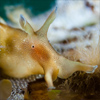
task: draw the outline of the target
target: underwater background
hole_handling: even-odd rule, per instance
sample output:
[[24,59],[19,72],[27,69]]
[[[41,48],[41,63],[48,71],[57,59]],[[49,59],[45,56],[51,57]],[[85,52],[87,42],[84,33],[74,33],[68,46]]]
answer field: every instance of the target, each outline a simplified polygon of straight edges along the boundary
[[31,9],[31,12],[35,15],[37,15],[44,12],[48,10],[53,6],[55,5],[55,0],[15,0],[17,1],[13,0],[3,0],[1,1],[0,2],[0,16],[4,18],[5,19],[7,19],[5,11],[5,6],[12,6],[10,5],[16,6],[21,5],[26,9]]
[[75,73],[67,79],[62,79],[58,78],[54,83],[56,87],[56,89],[51,91],[48,91],[46,84],[42,75],[34,75],[27,78],[19,79],[14,78],[6,76],[1,75],[0,73],[0,80],[4,79],[8,79],[11,81],[12,85],[12,90],[11,94],[8,98],[7,100],[60,100],[99,100],[100,98],[100,38],[100,0],[15,0],[3,0],[1,1],[0,2],[0,18],[3,20],[0,20],[9,25],[15,28],[21,28],[19,24],[19,18],[21,13],[24,17],[25,17],[35,30],[38,30],[43,24],[51,12],[51,11],[57,7],[57,15],[55,20],[51,25],[48,31],[47,37],[50,42],[52,46],[56,51],[57,52],[63,56],[64,56],[70,60],[92,65],[98,65],[98,67],[96,71],[92,74],[88,74],[80,71]]

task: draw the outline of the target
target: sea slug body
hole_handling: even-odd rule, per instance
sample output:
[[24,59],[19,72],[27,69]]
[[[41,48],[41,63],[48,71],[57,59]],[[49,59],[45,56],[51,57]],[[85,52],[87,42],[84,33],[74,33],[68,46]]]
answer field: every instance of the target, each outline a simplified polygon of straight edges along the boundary
[[22,30],[20,29],[13,28],[7,25],[0,23],[0,45],[1,45],[6,48],[0,48],[0,69],[2,69],[2,72],[7,75],[13,77],[17,78],[21,78],[36,74],[42,74],[46,75],[44,77],[48,86],[48,88],[54,88],[53,83],[54,79],[55,81],[57,77],[64,78],[64,79],[69,77],[70,75],[76,71],[83,71],[92,73],[96,68],[97,66],[83,64],[78,62],[71,61],[64,57],[58,54],[53,48],[48,41],[47,36],[47,32],[50,25],[56,17],[55,10],[53,10],[49,17],[48,17],[46,21],[43,25],[38,31],[34,32],[33,28],[31,26],[21,14],[20,20],[20,24],[22,28]]

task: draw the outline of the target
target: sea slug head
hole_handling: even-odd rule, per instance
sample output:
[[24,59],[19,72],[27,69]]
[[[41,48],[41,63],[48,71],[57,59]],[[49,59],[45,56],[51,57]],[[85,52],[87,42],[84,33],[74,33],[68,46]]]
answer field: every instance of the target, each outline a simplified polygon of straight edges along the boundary
[[28,35],[28,36],[25,41],[26,42],[24,42],[26,46],[23,46],[28,48],[29,46],[29,49],[27,49],[27,53],[28,51],[29,53],[32,57],[34,59],[37,61],[38,61],[38,62],[43,68],[45,76],[45,80],[46,80],[48,85],[53,88],[53,85],[52,80],[55,80],[57,77],[59,70],[57,67],[56,60],[57,56],[58,58],[57,54],[48,41],[47,36],[47,32],[50,25],[54,20],[56,16],[55,12],[56,12],[57,9],[53,10],[52,12],[47,19],[43,25],[38,31],[34,32],[34,29],[32,27],[25,18],[21,15],[20,18],[20,24],[22,28]]

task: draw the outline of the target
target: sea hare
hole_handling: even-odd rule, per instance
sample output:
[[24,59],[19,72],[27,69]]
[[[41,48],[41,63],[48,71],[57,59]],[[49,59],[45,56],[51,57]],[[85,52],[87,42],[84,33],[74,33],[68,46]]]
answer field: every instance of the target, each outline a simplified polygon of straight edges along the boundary
[[4,47],[2,48],[0,48],[0,68],[3,73],[9,76],[17,78],[21,78],[36,74],[42,74],[46,75],[44,77],[46,82],[48,86],[48,88],[53,88],[53,81],[56,80],[57,76],[64,79],[69,77],[70,75],[76,71],[84,71],[88,73],[92,73],[98,67],[96,66],[83,64],[78,62],[71,61],[60,55],[56,52],[48,41],[47,36],[47,32],[50,25],[56,17],[55,10],[53,10],[53,11],[47,19],[45,23],[43,25],[38,31],[34,32],[33,28],[31,26],[21,14],[20,20],[20,24],[23,30],[10,27],[10,26],[0,23],[0,46]]

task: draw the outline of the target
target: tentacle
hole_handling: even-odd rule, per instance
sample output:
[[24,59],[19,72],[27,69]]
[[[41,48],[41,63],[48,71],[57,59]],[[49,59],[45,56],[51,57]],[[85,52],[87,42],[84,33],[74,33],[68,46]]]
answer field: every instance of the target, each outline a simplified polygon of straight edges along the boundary
[[33,28],[31,26],[21,14],[20,16],[20,20],[19,21],[21,26],[24,30],[26,32],[30,35],[31,35],[35,34]]
[[53,67],[44,68],[45,75],[45,79],[48,86],[48,89],[55,89],[54,84],[53,86],[53,81],[57,79],[57,76],[59,72],[59,69],[57,67],[53,66]]
[[98,67],[98,65],[94,65],[96,66],[91,66],[90,65],[91,69],[90,71],[86,71],[86,73],[94,73],[95,71]]
[[91,65],[84,64],[80,63],[77,63],[76,67],[75,65],[76,71],[83,71],[87,73],[94,73],[94,72],[98,66],[96,64],[95,66]]
[[87,73],[93,73],[98,66],[97,65],[93,66],[94,65],[88,65],[77,62],[71,61],[63,57],[60,58],[58,64],[59,62],[59,72],[58,77],[62,78],[66,78],[65,79],[72,75],[75,71],[85,71]]
[[36,32],[38,35],[42,35],[43,36],[47,34],[48,29],[50,25],[54,20],[56,16],[57,7],[56,9],[52,11],[52,12],[47,19],[41,28]]
[[45,80],[47,84],[49,89],[54,89],[55,88],[53,84],[52,74],[48,72],[48,73],[45,74]]

